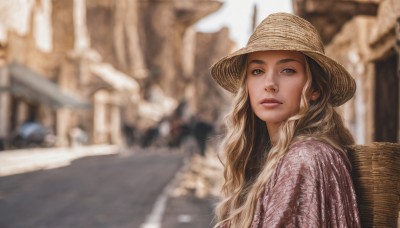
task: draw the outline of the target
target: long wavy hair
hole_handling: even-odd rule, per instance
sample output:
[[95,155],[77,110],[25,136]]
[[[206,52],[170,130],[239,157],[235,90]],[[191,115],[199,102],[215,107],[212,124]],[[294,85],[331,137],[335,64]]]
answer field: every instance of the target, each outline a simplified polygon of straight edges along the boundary
[[[241,85],[234,99],[232,108],[226,118],[227,132],[223,142],[222,159],[224,166],[224,174],[225,182],[223,186],[224,199],[218,205],[216,209],[217,221],[216,227],[223,225],[233,228],[250,227],[254,216],[256,205],[265,185],[272,175],[279,161],[287,153],[289,146],[298,141],[311,139],[315,139],[325,142],[345,154],[347,145],[355,144],[353,138],[348,130],[344,127],[342,119],[329,102],[331,94],[329,83],[329,75],[312,59],[306,56],[306,69],[307,81],[303,89],[298,113],[281,124],[279,128],[277,142],[272,146],[265,122],[258,118],[251,109],[246,81],[247,56],[243,56]],[[319,92],[319,98],[313,102],[308,99],[309,95],[315,91]]]

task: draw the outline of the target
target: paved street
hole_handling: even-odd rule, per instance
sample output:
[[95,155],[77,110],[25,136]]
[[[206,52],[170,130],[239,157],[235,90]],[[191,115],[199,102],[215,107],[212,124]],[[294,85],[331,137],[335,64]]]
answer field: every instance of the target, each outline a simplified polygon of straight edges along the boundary
[[[142,225],[151,211],[157,198],[183,164],[184,157],[181,153],[164,151],[163,153],[148,152],[126,153],[115,155],[88,157],[73,161],[71,165],[60,168],[0,177],[0,228],[29,227],[138,227]],[[190,227],[211,227],[212,212],[211,203],[206,200],[200,200],[189,196],[185,197],[168,199],[161,228]]]

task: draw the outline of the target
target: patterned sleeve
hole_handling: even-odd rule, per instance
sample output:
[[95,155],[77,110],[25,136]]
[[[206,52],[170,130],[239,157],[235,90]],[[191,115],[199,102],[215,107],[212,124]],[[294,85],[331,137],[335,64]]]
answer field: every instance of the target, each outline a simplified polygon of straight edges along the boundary
[[345,163],[338,151],[324,143],[316,141],[307,141],[295,144],[289,151],[279,164],[277,169],[270,182],[265,189],[264,195],[256,210],[255,219],[253,227],[311,227],[360,227],[355,195],[354,189],[350,175]]

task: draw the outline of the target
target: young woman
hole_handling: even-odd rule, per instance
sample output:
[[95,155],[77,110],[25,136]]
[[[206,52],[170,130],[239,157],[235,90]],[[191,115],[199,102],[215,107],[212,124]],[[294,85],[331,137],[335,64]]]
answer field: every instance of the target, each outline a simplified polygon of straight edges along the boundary
[[334,108],[348,101],[354,94],[356,86],[354,80],[342,66],[325,55],[322,43],[317,31],[310,23],[295,15],[284,13],[276,13],[269,16],[258,26],[248,41],[247,46],[220,60],[211,67],[211,74],[218,84],[235,95],[233,107],[228,116],[228,130],[224,143],[224,169],[225,182],[223,188],[225,197],[217,208],[218,227],[242,228],[249,227],[360,227],[360,223],[353,184],[350,174],[351,167],[346,154],[346,147],[354,143],[352,136],[344,126],[342,120]]

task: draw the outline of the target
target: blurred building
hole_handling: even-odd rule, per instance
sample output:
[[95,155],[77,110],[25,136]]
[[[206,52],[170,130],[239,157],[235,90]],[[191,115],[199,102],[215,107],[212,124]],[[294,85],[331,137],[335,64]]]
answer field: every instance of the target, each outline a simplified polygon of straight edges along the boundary
[[[219,9],[221,5],[220,1],[204,0],[200,1],[178,0],[123,0],[119,1],[107,0],[8,0],[0,2],[0,138],[5,141],[25,120],[34,120],[53,130],[56,136],[58,146],[70,145],[71,133],[77,128],[87,132],[90,144],[108,143],[123,144],[123,126],[141,129],[157,124],[163,117],[173,112],[180,100],[186,100],[193,115],[207,107],[206,103],[213,99],[213,111],[211,115],[206,112],[200,117],[210,122],[218,118],[217,112],[218,102],[226,98],[209,79],[208,74],[209,60],[214,60],[228,53],[233,45],[225,30],[210,35],[197,34],[192,27],[198,20]],[[203,88],[209,88],[212,93],[207,93]]]
[[325,42],[327,55],[338,61],[348,69],[355,79],[357,84],[357,90],[355,96],[352,100],[341,107],[344,115],[344,119],[355,137],[358,144],[367,143],[373,141],[379,141],[400,142],[400,92],[399,88],[400,66],[399,62],[400,40],[400,0],[329,0],[325,1],[313,0],[293,0],[294,12],[314,24],[320,32],[323,40]]

